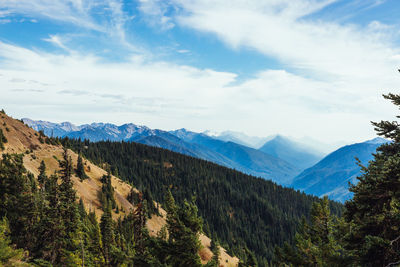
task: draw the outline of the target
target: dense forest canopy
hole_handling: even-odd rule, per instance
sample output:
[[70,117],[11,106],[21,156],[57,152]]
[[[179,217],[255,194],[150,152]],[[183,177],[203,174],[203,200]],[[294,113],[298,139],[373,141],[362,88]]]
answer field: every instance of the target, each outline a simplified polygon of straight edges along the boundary
[[[166,197],[167,218],[166,225],[169,235],[162,231],[157,236],[152,237],[148,234],[146,226],[147,215],[144,201],[138,201],[135,210],[123,217],[119,217],[117,221],[113,220],[111,212],[112,207],[110,197],[106,197],[106,202],[99,224],[98,219],[93,211],[86,212],[82,199],[77,203],[77,196],[72,184],[71,175],[73,171],[70,157],[66,149],[63,158],[60,162],[60,169],[59,173],[48,176],[46,172],[46,167],[44,163],[40,165],[39,184],[32,174],[25,169],[22,154],[4,154],[0,160],[0,229],[0,266],[161,266],[202,266],[198,252],[200,248],[199,234],[202,228],[202,221],[197,212],[197,208],[193,201],[185,201],[182,206],[177,204],[169,191]],[[218,267],[219,259],[212,258],[205,266],[210,267]],[[104,175],[102,193],[107,195],[108,176]]]
[[[170,189],[179,204],[195,195],[200,214],[204,220],[204,231],[209,236],[216,235],[224,247],[229,248],[231,253],[241,258],[246,257],[246,248],[254,252],[260,265],[264,265],[272,260],[274,247],[287,241],[292,242],[302,215],[307,217],[312,204],[318,198],[287,188],[278,185],[273,182],[243,174],[237,171],[202,160],[169,151],[132,142],[113,142],[109,141],[95,142],[64,138],[58,141],[76,151],[81,151],[83,156],[99,165],[109,165],[113,174],[128,182],[143,191],[148,191],[148,201],[154,200],[162,202],[166,190]],[[335,202],[330,202],[331,209],[334,214],[341,215],[343,205]]]

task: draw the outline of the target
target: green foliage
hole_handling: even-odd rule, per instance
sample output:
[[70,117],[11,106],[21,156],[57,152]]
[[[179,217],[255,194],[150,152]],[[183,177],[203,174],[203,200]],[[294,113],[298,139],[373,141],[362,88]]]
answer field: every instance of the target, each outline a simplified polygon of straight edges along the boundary
[[33,235],[34,227],[38,220],[37,207],[35,201],[34,192],[32,192],[32,181],[23,165],[23,155],[15,155],[3,154],[2,159],[0,162],[0,218],[7,216],[10,223],[10,229],[12,233],[18,233],[11,236],[13,242],[20,248],[31,248],[35,242],[35,238]]
[[257,267],[258,265],[256,258],[253,252],[252,252],[247,248],[244,249],[245,253],[243,259],[240,260],[238,266],[239,267]]
[[[361,166],[363,174],[358,178],[359,182],[355,185],[351,185],[350,191],[354,193],[353,199],[346,202],[345,207],[344,220],[332,217],[329,213],[328,201],[325,197],[320,203],[315,203],[311,211],[311,225],[307,224],[304,219],[302,230],[296,235],[296,247],[290,247],[287,243],[282,249],[276,248],[276,255],[279,263],[290,264],[297,266],[398,266],[400,262],[400,126],[397,122],[382,121],[373,123],[378,134],[391,140],[391,142],[382,145],[378,148],[373,160],[369,162],[369,167]],[[400,95],[389,94],[383,97],[391,100],[395,105],[400,106]]]
[[8,141],[4,134],[3,133],[2,129],[0,127],[0,151],[3,150],[4,150],[4,144],[8,142]]
[[[45,173],[46,165],[41,163],[39,172],[42,176],[40,190],[33,175],[27,172],[23,166],[22,155],[14,155],[4,154],[0,164],[0,215],[9,217],[10,227],[8,231],[6,220],[0,221],[0,264],[8,264],[10,260],[17,265],[23,264],[21,260],[23,249],[29,253],[28,262],[35,266],[201,266],[199,255],[200,243],[198,237],[201,231],[202,219],[197,215],[198,211],[194,201],[186,202],[181,206],[176,205],[171,193],[166,201],[168,205],[167,226],[155,237],[150,237],[146,228],[147,213],[146,209],[147,205],[142,193],[137,196],[136,208],[123,218],[119,218],[117,222],[113,221],[110,202],[105,208],[99,225],[94,211],[87,213],[82,199],[77,203],[71,180],[72,164],[66,149],[60,164],[59,176],[55,173],[48,178]],[[106,180],[111,178],[106,175]]]
[[[185,199],[191,199],[192,194],[196,195],[196,204],[199,209],[199,213],[204,220],[205,231],[215,233],[223,246],[231,253],[241,258],[245,257],[244,246],[254,251],[260,266],[272,259],[275,245],[282,246],[286,240],[291,244],[302,216],[309,217],[309,211],[313,202],[318,199],[300,192],[280,186],[270,181],[254,177],[202,160],[158,148],[135,143],[119,142],[91,142],[65,138],[57,140],[76,151],[82,151],[84,157],[99,165],[108,164],[117,170],[121,179],[133,184],[144,193],[149,192],[155,201],[162,203],[166,190],[170,189],[179,205],[183,205]],[[337,215],[341,214],[343,206],[335,202],[329,202],[332,212]],[[147,198],[147,206],[152,202]],[[151,212],[152,207],[148,206],[147,209]],[[170,163],[165,167],[165,162]]]
[[129,201],[135,205],[143,200],[145,200],[144,205],[145,203],[146,214],[149,219],[154,214],[155,214],[159,215],[159,211],[157,206],[155,205],[151,192],[146,188],[145,190],[144,188],[144,193],[137,192],[132,189],[130,193],[128,194],[127,199]]
[[102,185],[101,191],[100,191],[98,196],[99,200],[102,205],[103,209],[104,210],[108,208],[112,209],[116,208],[116,202],[114,196],[114,189],[112,185],[110,172],[108,172],[107,175],[103,175],[101,179]]
[[[358,184],[351,186],[350,190],[354,193],[354,198],[346,203],[346,209],[345,217],[351,228],[351,232],[348,233],[347,238],[348,248],[351,252],[353,256],[353,260],[358,264],[366,266],[395,266],[400,264],[400,127],[398,122],[381,121],[377,123],[373,123],[378,134],[391,140],[391,142],[383,145],[378,148],[373,161],[370,162],[368,167],[362,167],[363,173],[358,179]],[[391,100],[396,106],[400,106],[400,95],[389,94],[384,96],[387,99]]]
[[168,243],[171,248],[170,257],[167,262],[173,266],[202,266],[198,252],[200,250],[201,244],[199,240],[199,235],[202,229],[202,219],[197,215],[198,211],[193,198],[191,202],[185,201],[182,207],[177,206],[171,192],[167,192],[165,204],[165,209],[167,212],[167,227],[169,235]]
[[115,245],[115,237],[114,233],[112,216],[110,206],[107,206],[101,218],[101,221],[100,226],[102,238],[103,248],[103,253],[105,260],[106,264],[110,264],[112,255],[113,249]]
[[41,161],[40,165],[38,171],[39,169],[39,173],[38,178],[37,177],[40,186],[43,187],[47,182],[48,176],[47,178],[46,171],[46,166],[44,162],[45,161]]
[[216,236],[213,236],[213,237],[211,240],[210,248],[213,254],[212,258],[211,259],[207,264],[206,266],[209,267],[219,267],[220,265],[220,259],[219,261],[220,253],[220,248],[219,243]]
[[4,218],[0,220],[0,266],[12,266],[16,263],[14,262],[21,260],[23,257],[23,250],[21,249],[16,249],[11,245],[11,241],[9,235],[9,231],[8,221]]
[[337,231],[340,229],[337,224],[342,223],[336,217],[330,215],[329,202],[327,197],[325,197],[321,200],[313,203],[311,210],[311,220],[310,225],[304,218],[302,221],[301,227],[295,238],[295,245],[292,249],[287,242],[283,248],[276,248],[277,263],[282,264],[291,264],[294,266],[343,266],[345,262],[346,254],[339,238],[341,236]]
[[79,153],[77,161],[77,167],[75,171],[77,176],[79,177],[81,181],[82,181],[88,178],[88,177],[85,172],[84,167],[83,161],[81,156]]

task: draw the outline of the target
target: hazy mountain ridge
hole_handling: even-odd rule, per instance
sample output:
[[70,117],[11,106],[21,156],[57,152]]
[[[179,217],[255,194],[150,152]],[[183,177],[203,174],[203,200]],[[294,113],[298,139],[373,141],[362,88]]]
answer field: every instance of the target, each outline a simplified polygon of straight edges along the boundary
[[270,155],[277,157],[286,161],[293,165],[298,167],[303,170],[317,163],[322,158],[322,154],[317,152],[310,148],[306,147],[287,138],[280,135],[277,135],[272,139],[266,142],[259,150],[264,152]]
[[361,174],[360,170],[360,166],[358,166],[355,157],[360,160],[362,165],[368,165],[368,162],[373,159],[373,154],[379,146],[389,141],[382,138],[375,138],[365,142],[344,146],[333,152],[328,155],[315,165],[305,170],[295,178],[291,185],[293,188],[302,190],[307,193],[319,196],[327,195],[332,199],[339,201],[344,201],[351,198],[352,194],[348,190],[348,182],[357,183],[357,177]]
[[216,139],[217,139],[228,142],[229,141],[246,146],[253,148],[258,149],[266,142],[271,139],[273,138],[271,137],[266,137],[250,136],[240,132],[232,131],[225,131],[218,133],[219,132],[205,131],[202,133]]
[[293,165],[281,159],[265,153],[256,149],[252,148],[229,141],[227,142],[215,139],[205,134],[200,133],[200,134],[185,130],[185,128],[170,132],[178,136],[185,141],[197,144],[213,151],[230,159],[239,164],[234,168],[236,169],[253,175],[271,179],[281,184],[288,184],[293,176],[300,171],[299,169]]

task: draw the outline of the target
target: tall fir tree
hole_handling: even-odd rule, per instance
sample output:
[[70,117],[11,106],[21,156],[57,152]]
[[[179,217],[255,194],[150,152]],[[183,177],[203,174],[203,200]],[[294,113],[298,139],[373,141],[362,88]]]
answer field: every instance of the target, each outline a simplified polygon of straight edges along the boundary
[[169,263],[173,266],[201,266],[201,261],[198,252],[201,246],[199,239],[199,235],[202,229],[202,219],[197,215],[198,211],[193,198],[191,202],[185,201],[182,207],[177,206],[170,190],[168,190],[166,197],[165,206],[167,213],[167,227],[169,235],[170,254]]
[[77,167],[75,171],[77,176],[79,177],[81,181],[82,181],[88,178],[88,177],[85,172],[83,161],[81,154],[79,153],[77,161]]
[[115,238],[113,222],[110,205],[108,205],[104,208],[104,212],[101,218],[100,226],[102,239],[103,247],[103,253],[106,265],[110,265],[110,264],[112,260],[112,252],[113,248],[115,245]]
[[0,220],[0,266],[15,266],[16,262],[20,261],[23,257],[23,250],[21,249],[15,249],[15,247],[11,244],[10,233],[8,222],[5,217],[4,218]]
[[43,187],[46,183],[47,179],[46,170],[46,166],[44,161],[42,160],[41,162],[38,171],[39,169],[38,181],[41,188],[43,188]]
[[211,252],[212,250],[213,255],[211,259],[206,265],[208,267],[219,267],[220,265],[220,258],[219,260],[220,254],[220,250],[219,243],[215,234],[211,240],[210,247]]
[[109,206],[111,209],[115,209],[117,205],[114,196],[114,189],[112,185],[112,179],[110,171],[109,172],[108,170],[107,175],[103,175],[101,179],[102,185],[101,191],[100,191],[98,196],[99,200],[102,205],[103,209]]
[[[356,263],[363,266],[395,266],[400,264],[400,126],[397,121],[382,121],[373,123],[378,134],[390,140],[391,141],[378,148],[373,160],[370,162],[368,167],[362,167],[363,175],[358,177],[359,183],[350,187],[350,191],[354,193],[353,199],[346,202],[346,210],[345,217],[351,228],[347,236],[348,248],[351,252]],[[390,100],[398,107],[400,107],[400,95],[388,94],[383,97]]]
[[1,128],[0,129],[0,151],[4,150],[5,146],[3,145],[8,142],[8,141],[3,132]]
[[37,206],[35,202],[35,198],[32,192],[32,181],[23,164],[23,155],[9,154],[3,154],[0,163],[0,218],[7,216],[10,223],[10,229],[13,234],[11,235],[12,240],[19,248],[30,249],[36,241],[34,234],[33,236],[35,226],[38,220]]
[[64,238],[63,255],[63,261],[70,264],[74,264],[81,261],[78,255],[77,251],[80,247],[80,236],[79,232],[80,221],[76,199],[77,199],[75,190],[73,188],[73,183],[71,179],[72,175],[72,161],[67,149],[64,149],[63,160],[59,162],[60,168],[60,175],[61,183],[59,187],[60,193],[60,198],[59,207],[60,215],[64,220],[65,234]]
[[337,232],[339,228],[338,225],[340,221],[334,216],[330,215],[329,201],[326,196],[318,202],[314,202],[311,209],[311,220],[310,224],[303,218],[300,228],[300,231],[296,234],[294,247],[292,247],[286,242],[283,248],[276,248],[276,262],[278,265],[283,264],[287,264],[295,266],[324,266],[328,267],[333,266],[344,266],[346,255],[345,251],[339,240]]

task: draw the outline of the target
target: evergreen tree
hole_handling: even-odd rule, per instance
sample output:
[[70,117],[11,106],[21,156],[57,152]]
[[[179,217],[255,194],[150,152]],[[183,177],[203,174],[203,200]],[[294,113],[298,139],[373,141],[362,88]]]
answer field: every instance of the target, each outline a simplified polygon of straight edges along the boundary
[[[346,209],[345,217],[351,228],[347,236],[348,248],[353,254],[354,260],[357,264],[365,266],[395,266],[400,264],[400,149],[400,126],[397,122],[382,121],[372,123],[379,135],[389,139],[391,142],[384,144],[378,148],[373,160],[370,162],[368,167],[362,167],[363,174],[358,179],[358,184],[351,186],[350,191],[354,193],[353,199],[346,202]],[[396,106],[400,107],[400,95],[389,94],[383,96],[387,99],[391,100]]]
[[70,264],[74,264],[82,261],[79,258],[77,251],[80,247],[80,236],[79,232],[80,220],[77,206],[76,201],[76,193],[73,188],[73,184],[71,179],[72,173],[72,160],[68,154],[68,150],[64,148],[63,159],[59,164],[60,166],[60,173],[61,183],[59,187],[60,196],[59,207],[60,216],[64,219],[65,236],[63,238],[64,243],[63,250],[63,257],[62,261]]
[[113,223],[110,205],[107,205],[101,218],[101,221],[100,226],[102,239],[103,247],[103,253],[105,261],[106,264],[109,265],[112,259],[112,252],[113,248],[115,245],[115,239]]
[[337,232],[338,219],[335,217],[330,215],[330,211],[328,198],[326,196],[318,202],[314,202],[311,209],[311,224],[308,224],[304,217],[300,229],[300,230],[295,237],[295,245],[293,248],[286,242],[283,248],[276,248],[276,252],[277,262],[280,264],[291,264],[295,266],[324,266],[328,267],[333,266],[343,266],[345,255],[344,250],[339,241]]
[[200,217],[198,217],[198,211],[193,198],[191,202],[185,201],[182,207],[177,206],[170,190],[168,190],[166,197],[165,206],[167,213],[167,227],[169,235],[170,254],[169,263],[173,266],[202,266],[198,252],[201,246],[200,242],[198,238],[202,228],[202,221]]
[[46,170],[46,166],[43,160],[41,162],[38,171],[39,169],[39,174],[37,180],[38,178],[39,185],[40,185],[42,189],[43,187],[46,183],[47,179]]
[[206,265],[208,267],[219,267],[220,263],[219,256],[220,258],[220,250],[219,243],[215,234],[211,240],[210,248],[213,254],[212,258],[211,259]]
[[239,267],[257,267],[258,265],[256,258],[253,252],[252,252],[246,247],[245,246],[244,253],[244,259],[240,259],[238,266]]
[[58,176],[54,174],[47,179],[44,188],[44,193],[42,192],[45,196],[45,202],[37,230],[38,235],[41,241],[37,243],[35,248],[32,250],[34,258],[41,258],[49,262],[53,265],[61,261],[61,252],[64,245],[65,229],[62,217],[60,211],[60,194],[59,187],[57,182]]
[[11,245],[10,232],[8,224],[8,221],[4,218],[0,220],[0,266],[17,266],[16,261],[20,261],[23,257],[23,250],[21,249],[16,249]]
[[107,175],[103,175],[101,179],[102,185],[101,191],[99,193],[99,200],[102,205],[103,209],[109,205],[110,205],[111,210],[112,209],[116,208],[116,202],[114,196],[114,189],[112,185],[111,179],[112,179],[110,171],[109,172],[108,170]]
[[0,129],[0,151],[4,150],[4,144],[7,143],[8,140],[7,139],[3,133],[2,129]]
[[38,220],[37,207],[35,202],[35,198],[32,192],[32,184],[27,172],[23,165],[23,155],[15,155],[3,154],[0,163],[0,218],[6,216],[10,223],[11,236],[12,240],[19,248],[30,249],[35,243],[34,228]]
[[89,241],[88,249],[93,258],[92,261],[96,266],[100,266],[104,265],[104,261],[102,239],[100,227],[95,214],[94,212],[90,212],[88,216],[88,220],[90,223],[88,229],[89,227],[88,237]]
[[84,167],[83,161],[80,153],[78,156],[77,163],[77,167],[75,171],[77,175],[80,179],[82,181],[88,178],[88,177],[85,172]]

